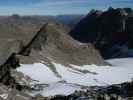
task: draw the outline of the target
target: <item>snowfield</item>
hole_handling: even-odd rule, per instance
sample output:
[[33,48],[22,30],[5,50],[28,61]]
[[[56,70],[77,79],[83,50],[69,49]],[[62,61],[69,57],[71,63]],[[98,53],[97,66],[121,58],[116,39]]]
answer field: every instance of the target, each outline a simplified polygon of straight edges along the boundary
[[38,93],[40,93],[44,96],[53,96],[58,94],[67,95],[71,94],[72,93],[76,90],[80,90],[82,86],[106,86],[114,84],[119,84],[124,82],[131,81],[133,77],[133,59],[131,58],[124,58],[122,59],[114,59],[108,60],[106,61],[112,65],[113,66],[104,66],[88,65],[80,66],[74,65],[70,65],[70,67],[59,64],[53,62],[52,64],[53,64],[56,70],[61,77],[57,77],[53,71],[47,66],[46,65],[41,63],[29,64],[21,64],[21,65],[18,69],[17,67],[17,71],[21,72],[25,75],[29,76],[31,78],[37,82],[32,81],[34,82],[32,84],[41,84],[48,84],[48,86],[43,88],[43,90]]
[[55,83],[53,84],[52,84],[48,87],[44,88],[42,92],[39,94],[41,94],[45,97],[52,96],[60,94],[63,95],[67,95],[71,94],[77,90],[81,90],[80,87],[81,86],[77,86],[73,84],[67,84],[59,83]]
[[52,71],[45,65],[41,63],[37,63],[33,64],[24,64],[20,66],[22,67],[20,67],[16,70],[25,74],[23,75],[26,75],[30,77],[31,79],[36,80],[34,81],[39,83],[37,84],[44,84],[42,83],[48,84],[60,81],[60,79],[56,77]]

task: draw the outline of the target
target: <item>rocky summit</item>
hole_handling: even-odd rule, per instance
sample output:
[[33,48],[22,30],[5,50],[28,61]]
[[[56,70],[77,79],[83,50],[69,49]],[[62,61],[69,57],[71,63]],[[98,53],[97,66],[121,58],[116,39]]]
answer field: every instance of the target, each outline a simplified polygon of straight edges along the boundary
[[[40,20],[38,17],[22,17],[15,15],[14,15],[10,17],[0,17],[1,22],[0,25],[1,30],[0,31],[0,45],[1,43],[0,50],[0,76],[1,88],[0,93],[1,91],[0,97],[3,100],[34,100],[34,99],[27,91],[34,89],[31,85],[27,85],[30,80],[33,80],[31,79],[26,77],[23,73],[17,72],[14,70],[21,65],[19,64],[32,64],[37,62],[41,62],[46,64],[50,66],[51,63],[53,62],[64,65],[68,65],[70,64],[77,65],[92,64],[101,65],[105,64],[104,61],[99,53],[94,47],[91,43],[81,43],[75,40],[70,36],[68,34],[70,30],[69,28],[62,24],[58,22],[54,21],[50,21],[43,19]],[[39,100],[37,98],[42,98],[39,96],[37,96],[35,100]],[[3,89],[5,89],[4,93]]]
[[132,32],[133,24],[133,12],[131,8],[121,8],[113,9],[115,8],[110,8],[106,11],[92,10],[85,18],[80,21],[77,25],[70,33],[72,37],[79,41],[87,43],[90,42],[94,44],[96,48],[100,51],[103,57],[107,59],[112,58],[131,57],[132,57],[132,40],[133,34],[132,36],[133,30]]
[[99,65],[104,63],[102,58],[99,53],[94,47],[93,45],[88,43],[89,44],[84,44],[77,41],[73,39],[67,34],[69,31],[69,29],[61,24],[59,23],[55,23],[51,22],[44,25],[32,40],[27,46],[21,53],[24,55],[27,55],[35,59],[44,61],[47,59],[50,61],[52,61],[63,64],[73,64],[77,65],[90,64],[99,64]]
[[[9,80],[12,79],[10,75],[10,68],[14,68],[18,66],[19,65],[18,61],[15,56],[17,54],[21,51],[21,49],[28,44],[37,32],[42,26],[44,24],[50,19],[46,17],[30,16],[25,16],[13,15],[11,16],[0,16],[0,67],[1,65],[0,70],[1,74],[0,77],[0,81],[5,83],[8,84],[10,83]],[[52,22],[52,19],[51,20]]]

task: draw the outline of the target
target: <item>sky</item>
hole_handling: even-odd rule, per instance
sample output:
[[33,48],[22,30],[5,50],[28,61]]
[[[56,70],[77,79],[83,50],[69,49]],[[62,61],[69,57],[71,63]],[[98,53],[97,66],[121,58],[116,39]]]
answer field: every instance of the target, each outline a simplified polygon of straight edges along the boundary
[[0,0],[0,15],[10,15],[14,14],[27,15],[54,15],[71,14],[84,14],[88,13],[91,9],[95,9],[104,10],[111,6],[116,8],[119,7],[133,7],[133,0]]

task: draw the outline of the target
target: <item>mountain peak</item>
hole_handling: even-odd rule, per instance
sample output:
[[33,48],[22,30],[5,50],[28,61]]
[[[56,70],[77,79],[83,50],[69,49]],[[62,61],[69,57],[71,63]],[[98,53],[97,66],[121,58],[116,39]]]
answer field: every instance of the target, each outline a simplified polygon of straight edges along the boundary
[[68,35],[69,29],[65,26],[59,23],[55,22],[52,22],[45,24],[36,35],[29,44],[26,48],[23,53],[27,53],[28,52],[30,56],[31,56],[37,59],[38,60],[45,60],[46,58],[51,60],[54,62],[65,64],[76,64],[80,65],[85,64],[103,64],[103,62],[102,58],[98,52],[91,44],[84,44],[79,42],[75,40],[70,36]]

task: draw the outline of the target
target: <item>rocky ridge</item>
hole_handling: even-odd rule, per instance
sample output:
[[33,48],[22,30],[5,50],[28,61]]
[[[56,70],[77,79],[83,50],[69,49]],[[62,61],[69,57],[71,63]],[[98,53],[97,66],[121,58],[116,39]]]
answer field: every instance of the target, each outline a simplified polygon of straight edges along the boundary
[[[36,35],[33,39],[21,53],[24,55],[28,55],[39,60],[45,61],[45,58],[58,63],[67,64],[73,64],[77,65],[88,64],[102,64],[104,63],[101,56],[100,55],[97,50],[94,49],[93,45],[89,44],[84,44],[77,41],[73,39],[68,35],[67,34],[69,31],[70,30],[66,27],[58,23],[49,23],[45,25],[44,25]],[[44,59],[44,60],[42,59],[43,57]],[[25,54],[28,53],[30,54]]]
[[83,19],[79,22],[75,28],[70,32],[71,36],[77,40],[87,43],[89,42],[93,43],[98,50],[99,50],[103,57],[107,59],[111,58],[132,57],[132,40],[133,34],[132,36],[133,30],[132,32],[133,24],[133,12],[131,8],[119,8],[113,9],[115,8],[110,8],[106,11],[103,11],[93,10]]
[[[27,34],[22,37],[24,31],[21,31],[23,32],[19,34],[12,32],[14,31],[9,32],[1,31],[5,33],[4,36],[1,36],[1,42],[0,53],[1,57],[0,58],[1,60],[0,65],[1,63],[0,69],[1,73],[0,77],[1,83],[2,83],[11,89],[11,91],[7,90],[8,92],[9,93],[5,94],[2,95],[3,98],[3,95],[7,97],[2,99],[8,100],[12,100],[10,99],[17,100],[25,100],[29,98],[28,100],[33,99],[30,95],[24,92],[25,90],[29,90],[33,88],[31,87],[30,87],[26,84],[20,84],[17,79],[18,77],[13,76],[15,72],[12,73],[12,69],[13,70],[21,64],[21,61],[26,64],[27,62],[29,63],[40,62],[42,61],[46,63],[51,64],[51,60],[52,61],[63,64],[75,64],[79,65],[86,64],[90,64],[94,63],[99,65],[104,64],[104,62],[102,58],[98,52],[91,44],[83,44],[71,38],[67,33],[69,32],[69,28],[68,28],[61,24],[56,22],[48,22],[50,23],[45,23],[45,24],[35,35],[36,27],[33,33],[33,31],[27,31],[32,35]],[[21,74],[19,73],[16,74],[22,76],[20,79],[26,78]],[[15,95],[19,95],[19,97],[14,96],[14,95],[12,91],[15,91]],[[6,95],[10,95],[11,93],[12,97],[13,98],[7,98],[9,97]],[[31,78],[27,78],[28,82]],[[13,28],[11,29],[16,29],[16,26]],[[20,23],[20,20],[18,20],[18,23]],[[14,20],[14,16],[12,20],[10,21]],[[28,60],[26,62],[25,58],[26,59]],[[28,38],[24,38],[27,37],[28,35]],[[31,27],[33,26],[28,26]],[[12,36],[14,35],[15,37]]]

